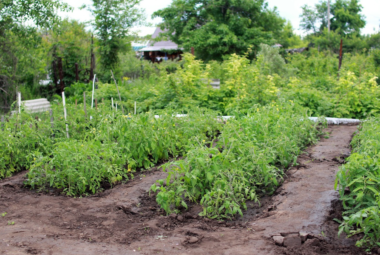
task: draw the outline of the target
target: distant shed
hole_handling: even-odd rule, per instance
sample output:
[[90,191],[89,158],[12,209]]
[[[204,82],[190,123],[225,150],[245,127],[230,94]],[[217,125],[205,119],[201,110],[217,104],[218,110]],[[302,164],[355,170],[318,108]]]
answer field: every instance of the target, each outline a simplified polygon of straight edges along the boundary
[[[144,59],[152,61],[154,63],[161,62],[165,60],[174,60],[176,59],[181,60],[181,55],[183,52],[183,48],[181,48],[175,43],[169,40],[167,41],[161,41],[157,42],[153,41],[149,42],[147,46],[139,50],[144,53]],[[152,40],[158,37],[163,32],[158,26],[152,36]]]
[[309,51],[309,47],[304,47],[304,48],[288,49],[286,49],[286,52],[292,54],[297,53],[301,53],[305,51]]

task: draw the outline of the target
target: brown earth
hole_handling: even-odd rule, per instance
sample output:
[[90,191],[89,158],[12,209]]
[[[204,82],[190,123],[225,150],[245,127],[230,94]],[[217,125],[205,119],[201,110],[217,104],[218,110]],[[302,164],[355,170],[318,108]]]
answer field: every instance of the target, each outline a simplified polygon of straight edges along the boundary
[[139,176],[134,180],[94,196],[82,198],[72,198],[56,195],[53,190],[49,193],[39,193],[23,188],[24,172],[0,182],[0,213],[6,212],[6,216],[0,218],[0,254],[198,254],[366,254],[354,246],[356,240],[337,237],[338,224],[332,220],[341,216],[342,207],[337,199],[338,195],[334,188],[335,173],[344,160],[350,153],[350,141],[357,126],[331,126],[327,130],[330,134],[330,138],[323,138],[318,144],[307,149],[298,160],[299,165],[289,170],[284,183],[276,192],[274,196],[263,198],[261,207],[253,203],[248,203],[249,207],[242,218],[232,221],[217,221],[205,219],[197,216],[201,209],[198,205],[194,205],[180,215],[166,215],[156,204],[154,195],[149,196],[147,191],[154,182],[165,177],[165,173],[156,168]]

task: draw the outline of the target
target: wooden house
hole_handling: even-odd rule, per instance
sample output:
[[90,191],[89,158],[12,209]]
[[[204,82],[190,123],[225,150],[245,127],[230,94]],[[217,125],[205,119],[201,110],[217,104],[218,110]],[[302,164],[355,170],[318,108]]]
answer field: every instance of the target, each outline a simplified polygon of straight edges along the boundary
[[[149,42],[147,46],[139,50],[144,53],[143,54],[145,60],[149,60],[153,62],[154,63],[159,63],[163,61],[170,60],[181,60],[182,56],[181,55],[183,52],[183,48],[179,48],[178,45],[171,41],[170,40],[166,41],[161,41],[155,42],[157,41],[153,40]],[[159,35],[163,32],[158,26],[152,36],[152,40],[160,36]]]

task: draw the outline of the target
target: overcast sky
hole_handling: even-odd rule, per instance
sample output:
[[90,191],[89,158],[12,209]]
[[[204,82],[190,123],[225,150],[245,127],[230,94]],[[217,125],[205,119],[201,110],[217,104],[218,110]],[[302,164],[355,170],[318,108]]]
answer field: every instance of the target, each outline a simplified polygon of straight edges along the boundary
[[[290,21],[298,34],[302,34],[302,31],[298,30],[300,21],[301,7],[306,4],[313,5],[319,2],[319,0],[294,0],[290,1],[282,0],[267,0],[271,8],[276,6],[279,12],[280,16]],[[379,32],[380,18],[380,0],[361,0],[360,2],[363,7],[363,13],[366,17],[366,27],[361,32],[365,34],[374,33],[374,29]],[[78,8],[84,4],[88,5],[92,5],[92,0],[61,0],[75,8],[74,12],[61,14],[62,16],[81,21],[88,21],[92,19],[91,14],[86,10],[79,10]],[[160,22],[160,19],[152,20],[150,17],[154,11],[167,7],[173,0],[142,0],[140,7],[145,10],[147,21],[151,23],[156,24]],[[155,28],[143,27],[139,28],[134,28],[135,31],[139,31],[140,35],[152,34]]]

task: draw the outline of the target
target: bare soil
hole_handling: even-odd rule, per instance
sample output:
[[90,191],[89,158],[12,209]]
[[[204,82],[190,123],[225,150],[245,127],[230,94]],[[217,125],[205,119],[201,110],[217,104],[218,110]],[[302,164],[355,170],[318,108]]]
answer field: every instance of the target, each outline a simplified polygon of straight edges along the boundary
[[[147,191],[156,180],[165,178],[166,174],[156,168],[141,174],[134,180],[93,196],[81,198],[72,198],[59,195],[52,191],[48,193],[41,193],[23,188],[24,172],[0,182],[0,213],[6,212],[6,216],[0,218],[0,254],[198,254],[366,254],[354,246],[356,239],[337,238],[338,224],[332,219],[341,217],[342,208],[334,187],[335,174],[350,152],[350,142],[357,126],[331,126],[326,131],[330,133],[329,138],[324,138],[317,144],[308,148],[298,159],[299,165],[290,169],[282,186],[278,188],[274,196],[262,198],[260,206],[249,202],[249,209],[245,212],[244,217],[231,221],[217,221],[198,217],[201,207],[195,204],[182,214],[166,216],[156,203],[154,194],[149,195]],[[275,244],[274,239],[279,240],[279,244]]]

